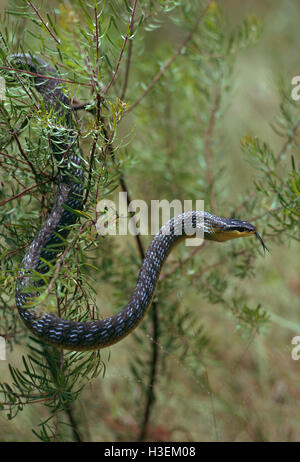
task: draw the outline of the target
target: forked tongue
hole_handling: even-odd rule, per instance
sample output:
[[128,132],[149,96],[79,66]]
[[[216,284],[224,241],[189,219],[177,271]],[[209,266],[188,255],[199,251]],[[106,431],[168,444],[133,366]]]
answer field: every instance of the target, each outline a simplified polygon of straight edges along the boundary
[[270,252],[269,251],[260,235],[257,233],[259,232],[255,232],[255,236],[257,237],[261,244],[264,250],[264,252],[266,251]]

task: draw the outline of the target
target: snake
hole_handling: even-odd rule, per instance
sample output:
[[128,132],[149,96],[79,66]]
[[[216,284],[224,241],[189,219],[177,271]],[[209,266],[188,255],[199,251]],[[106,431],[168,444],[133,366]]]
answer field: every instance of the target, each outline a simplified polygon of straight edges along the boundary
[[118,342],[138,327],[150,308],[163,265],[172,250],[182,239],[202,235],[204,239],[219,242],[254,235],[258,238],[265,250],[266,247],[255,226],[247,221],[231,218],[224,218],[205,211],[194,210],[185,212],[172,218],[159,229],[150,244],[140,268],[136,284],[131,297],[125,307],[116,314],[102,319],[83,321],[76,321],[64,319],[51,312],[47,312],[39,297],[39,287],[45,285],[45,274],[54,263],[65,244],[68,234],[78,219],[78,211],[83,210],[84,185],[85,181],[81,157],[73,119],[71,101],[64,90],[61,79],[54,68],[41,58],[27,53],[10,55],[11,69],[27,72],[32,76],[35,88],[42,97],[42,103],[51,116],[55,118],[50,138],[50,148],[58,163],[57,186],[53,204],[46,220],[28,247],[18,270],[16,289],[16,303],[19,315],[24,323],[36,337],[45,342],[59,348],[76,351],[103,349]]

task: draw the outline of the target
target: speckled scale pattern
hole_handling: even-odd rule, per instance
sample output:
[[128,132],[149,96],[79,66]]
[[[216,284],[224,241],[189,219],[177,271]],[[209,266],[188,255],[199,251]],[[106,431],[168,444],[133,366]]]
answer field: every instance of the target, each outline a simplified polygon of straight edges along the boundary
[[[22,261],[21,268],[19,272],[16,291],[16,302],[21,318],[29,329],[38,337],[46,342],[62,348],[80,351],[103,348],[119,341],[129,333],[140,323],[150,306],[162,266],[174,244],[186,234],[191,235],[191,227],[193,233],[209,228],[210,220],[209,214],[196,211],[188,212],[172,219],[160,229],[154,238],[147,252],[139,274],[137,282],[131,298],[126,306],[117,314],[102,320],[87,322],[77,322],[64,320],[54,315],[45,312],[38,306],[34,306],[34,298],[39,295],[38,288],[43,284],[42,280],[33,280],[31,275],[33,270],[43,273],[47,271],[48,265],[41,261],[41,257],[47,261],[54,260],[58,252],[62,250],[62,243],[56,232],[65,238],[69,232],[63,227],[76,223],[76,215],[64,209],[63,203],[74,209],[82,209],[83,183],[84,179],[80,159],[76,154],[77,148],[72,130],[72,121],[68,98],[62,93],[60,80],[49,80],[42,77],[35,77],[34,81],[37,89],[43,97],[46,107],[54,109],[59,116],[64,116],[68,130],[62,133],[54,133],[52,139],[52,149],[55,156],[63,161],[60,168],[58,189],[51,213],[29,247]],[[23,55],[18,54],[11,57],[11,61],[14,66],[22,67],[39,74],[56,75],[55,70],[41,59],[27,54]]]

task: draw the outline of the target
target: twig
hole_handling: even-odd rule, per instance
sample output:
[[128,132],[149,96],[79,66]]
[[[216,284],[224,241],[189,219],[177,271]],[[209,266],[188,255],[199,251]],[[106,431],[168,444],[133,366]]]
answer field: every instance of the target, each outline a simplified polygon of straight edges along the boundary
[[38,187],[43,184],[47,183],[51,180],[46,180],[42,182],[29,187],[19,193],[14,196],[4,200],[0,201],[0,207],[11,201],[16,199],[22,196],[28,192]]
[[[291,134],[283,145],[278,154],[275,161],[275,165],[278,166],[282,158],[289,148],[290,148],[293,141],[297,132],[300,127],[300,118],[293,127],[292,130]],[[255,196],[256,192],[257,191],[251,191],[242,203],[236,208],[235,209],[234,213],[241,210],[241,209],[245,208],[249,201]],[[250,219],[250,221],[256,221],[256,220],[261,218],[267,214],[274,212],[278,210],[283,207],[280,207],[272,209],[258,216],[256,216]]]
[[291,134],[288,138],[286,142],[285,142],[276,159],[276,165],[278,164],[283,156],[289,148],[290,148],[293,141],[297,132],[300,127],[300,118],[293,127],[292,130]]
[[[145,251],[141,238],[140,234],[135,234],[135,237],[137,244],[141,261],[143,261],[145,257]],[[119,181],[122,191],[126,193],[127,203],[127,205],[128,207],[131,202],[131,197],[129,193],[129,191],[123,176],[120,176]]]
[[184,258],[176,262],[170,271],[162,273],[160,277],[160,281],[164,281],[164,280],[169,278],[172,274],[174,274],[179,267],[181,267],[191,260],[205,245],[205,241],[203,239],[203,242],[198,246],[194,247],[192,251]]
[[[129,42],[127,56],[125,71],[123,85],[120,97],[120,98],[122,101],[125,97],[126,92],[128,84],[129,72],[131,61],[132,52],[133,44],[133,40],[130,40]],[[132,29],[131,34],[132,36],[133,30],[133,29]]]
[[214,181],[212,165],[212,150],[211,148],[212,136],[215,125],[216,119],[216,112],[218,108],[219,98],[219,88],[214,97],[210,113],[209,123],[204,138],[204,144],[205,146],[204,153],[206,164],[206,170],[208,183],[210,191],[210,195],[211,205],[214,213],[217,214],[216,198],[215,196]]
[[[18,159],[15,157],[6,153],[2,152],[0,152],[0,156],[1,155],[8,158],[18,162],[24,163],[22,164],[27,165],[29,164],[27,162],[20,159]],[[28,168],[27,171],[29,171]]]
[[35,73],[36,72],[29,71],[25,69],[14,68],[13,66],[2,66],[1,64],[0,69],[8,70],[21,73],[30,75],[34,77],[39,77],[44,79],[53,80],[61,82],[85,86],[89,87],[93,86],[91,84],[82,82],[78,82],[66,79],[62,79],[61,77],[56,77],[48,75]]
[[34,176],[37,176],[37,172],[34,166],[30,160],[28,158],[19,140],[18,135],[14,132],[13,131],[12,135],[16,142],[18,146],[20,153],[27,163],[31,169]]
[[248,194],[244,200],[240,205],[236,207],[233,213],[233,216],[239,211],[245,208],[251,199],[255,196],[256,192],[257,191],[252,191],[248,193]]
[[[195,272],[192,276],[191,274],[191,280],[196,279],[194,278],[198,279],[205,273],[218,266],[223,264],[224,263],[228,260],[228,257],[227,256],[220,259],[216,262],[210,265],[205,266],[205,267],[196,273]],[[242,250],[234,254],[234,258],[235,258],[242,255],[246,253],[248,251],[245,249]]]
[[260,219],[269,214],[278,212],[280,210],[284,208],[284,206],[282,205],[274,208],[272,208],[266,211],[262,214],[253,217],[248,221],[252,222],[256,221]]
[[[19,82],[24,91],[32,102],[36,110],[38,110],[38,107],[33,97],[30,93],[26,87],[26,86],[21,77],[17,74],[15,76]],[[20,69],[19,69],[18,69],[23,75],[24,71]],[[12,68],[12,65],[10,69],[15,71],[17,69]]]
[[213,425],[215,433],[215,439],[216,441],[220,441],[218,429],[217,424],[216,416],[216,412],[214,402],[213,394],[213,390],[210,384],[207,367],[205,364],[204,375],[205,373],[206,383],[206,389],[209,395],[210,403],[213,419]]
[[191,39],[198,27],[210,4],[212,0],[209,0],[206,6],[196,21],[192,29],[186,37],[173,55],[155,76],[148,86],[142,94],[126,111],[127,113],[133,110],[144,98],[148,94],[158,81],[171,65],[179,55],[180,55],[187,44]]
[[146,437],[153,403],[155,398],[154,391],[154,385],[155,387],[157,373],[159,356],[158,354],[159,338],[159,323],[158,310],[156,302],[152,302],[152,326],[153,330],[152,343],[152,350],[151,367],[148,388],[146,403],[140,434],[138,438],[139,441],[143,441]]
[[78,425],[76,419],[74,418],[73,409],[74,406],[71,405],[71,403],[69,403],[66,408],[65,411],[68,416],[72,430],[74,439],[77,442],[82,442],[83,440],[83,439],[78,428]]
[[[24,128],[28,125],[29,120],[31,116],[30,114],[27,114],[26,118],[23,121],[18,128],[13,131],[18,135],[19,135]],[[8,139],[5,143],[5,147],[7,147],[14,139],[15,138],[11,135],[10,139]],[[23,162],[23,161],[17,159],[18,161]],[[3,154],[2,151],[0,154]]]
[[[19,179],[15,174],[15,173],[9,170],[5,164],[4,166],[2,162],[1,161],[1,166],[7,173],[10,176],[24,189],[26,189],[26,187]],[[33,193],[33,198],[34,196],[36,200],[41,203],[41,199],[35,195]],[[25,169],[24,170],[25,172]]]
[[96,37],[96,76],[98,76],[99,55],[99,37],[98,22],[97,5],[95,5],[94,8],[95,23]]
[[47,290],[49,294],[51,290],[55,281],[59,274],[60,270],[62,267],[67,254],[78,238],[83,232],[88,225],[89,224],[89,220],[86,221],[86,222],[82,224],[79,230],[75,236],[65,249],[59,260],[56,268],[52,278],[49,284]]
[[133,28],[135,11],[136,11],[137,0],[135,0],[133,5],[132,10],[129,27],[129,31],[125,36],[123,44],[115,70],[110,82],[109,83],[103,92],[105,94],[106,94],[114,81],[117,75],[119,68],[128,39],[131,37]]
[[83,202],[83,207],[86,203],[88,198],[92,177],[92,169],[94,161],[94,159],[96,151],[97,143],[99,136],[99,131],[98,129],[101,122],[100,115],[101,103],[102,99],[99,93],[97,93],[97,99],[96,120],[96,126],[97,130],[94,136],[90,157],[89,163],[89,167],[88,178],[85,196]]
[[124,79],[122,91],[120,97],[121,100],[123,100],[125,96],[128,84],[129,72],[131,60],[133,44],[133,42],[131,39],[128,46],[128,51],[126,65],[124,77]]
[[41,22],[47,30],[51,36],[56,42],[58,44],[60,44],[60,42],[51,31],[48,26],[46,22],[44,21],[36,7],[31,3],[33,2],[28,2],[31,7],[34,11],[40,20]]

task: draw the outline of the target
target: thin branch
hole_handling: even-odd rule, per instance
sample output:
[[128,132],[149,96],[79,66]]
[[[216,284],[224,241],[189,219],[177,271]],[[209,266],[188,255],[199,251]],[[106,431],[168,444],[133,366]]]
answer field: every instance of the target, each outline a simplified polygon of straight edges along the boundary
[[[29,165],[28,164],[26,161],[16,158],[16,157],[3,152],[0,152],[0,156],[1,155],[8,158],[13,160],[17,162],[19,162],[25,165]],[[28,169],[26,169],[26,171],[31,171]],[[12,139],[14,139],[13,136]]]
[[39,187],[41,185],[49,182],[51,180],[46,180],[42,182],[29,187],[25,189],[19,193],[14,196],[4,200],[0,201],[0,207],[11,201],[16,199],[24,195],[28,192]]
[[[27,114],[26,118],[23,121],[18,128],[13,131],[18,135],[21,133],[24,128],[28,125],[29,121],[29,120],[32,116],[31,114]],[[5,144],[5,148],[6,147],[14,141],[14,137],[11,135],[10,139],[6,140]],[[19,160],[17,161],[24,162],[20,160]],[[2,151],[0,154],[3,154]],[[2,148],[4,147],[3,145]],[[27,165],[27,162],[26,163]]]
[[[290,148],[300,127],[300,118],[295,124],[292,129],[291,134],[288,138],[284,143],[277,156],[275,161],[275,165],[278,166],[282,158],[285,154]],[[249,202],[255,195],[258,191],[251,191],[241,204],[236,208],[235,209],[234,213],[236,213],[241,210],[245,208]],[[272,209],[258,216],[253,217],[248,221],[255,221],[263,217],[267,214],[278,211],[278,210],[283,207],[280,207]]]
[[[10,251],[8,251],[5,255],[5,257],[9,255],[13,255],[16,254],[22,250],[23,250],[29,246],[29,244],[27,244],[25,245],[20,247],[14,250]],[[0,335],[1,337],[1,333]]]
[[[200,277],[205,273],[216,267],[225,263],[228,261],[228,257],[226,256],[211,264],[212,265],[207,265],[199,271],[198,272],[191,275],[190,279],[192,280],[197,279],[198,281]],[[234,253],[233,256],[235,258],[244,254],[247,253],[247,249],[243,249],[239,251]]]
[[50,292],[52,288],[55,281],[56,280],[63,265],[67,254],[72,247],[75,243],[79,236],[83,233],[85,229],[88,225],[90,221],[88,219],[86,222],[82,224],[79,230],[75,236],[65,249],[59,260],[56,268],[52,278],[49,284],[47,289],[48,293]]
[[14,132],[13,131],[12,135],[18,146],[20,153],[27,163],[31,169],[35,177],[36,175],[37,177],[37,172],[34,166],[30,160],[28,158],[19,140],[18,135]]
[[[145,251],[144,246],[142,242],[140,234],[135,234],[135,237],[139,253],[141,261],[143,261],[145,257]],[[128,207],[131,202],[131,197],[129,193],[129,191],[123,176],[121,175],[119,179],[119,181],[122,191],[126,193],[127,203],[127,205]]]
[[125,96],[128,84],[129,72],[131,62],[132,50],[133,46],[133,42],[131,39],[128,46],[128,51],[126,65],[124,77],[122,92],[121,91],[120,99],[123,100]]
[[256,221],[270,214],[275,213],[285,208],[282,204],[281,206],[275,207],[270,209],[259,215],[253,217],[248,221],[252,222]]
[[134,3],[132,10],[129,27],[129,30],[124,39],[123,45],[120,53],[116,68],[110,82],[109,83],[105,89],[103,93],[106,94],[114,81],[116,79],[121,61],[124,53],[127,42],[129,38],[132,34],[134,21],[134,17],[136,9],[137,4],[137,0],[135,0]]
[[212,208],[214,213],[217,214],[216,195],[215,197],[214,179],[212,165],[212,150],[211,145],[212,141],[212,137],[215,126],[216,118],[216,112],[218,108],[219,104],[219,89],[218,89],[213,99],[212,107],[211,108],[209,122],[208,127],[205,133],[204,140],[204,153],[206,164],[206,171],[208,183],[210,191],[210,199]]
[[46,22],[44,21],[36,7],[31,3],[33,2],[28,2],[31,7],[34,11],[41,22],[46,29],[54,40],[55,40],[57,44],[60,44],[60,42],[51,31],[48,26]]
[[282,147],[282,148],[278,154],[277,158],[276,159],[276,165],[279,163],[284,155],[288,150],[291,147],[292,143],[293,142],[297,132],[300,127],[300,118],[293,127],[290,135],[287,140]]
[[152,342],[152,348],[151,367],[149,381],[147,388],[147,396],[141,430],[138,439],[139,441],[143,441],[146,437],[152,408],[155,398],[154,392],[154,388],[156,381],[159,357],[158,353],[159,341],[159,325],[158,308],[156,302],[152,302],[152,327],[153,331]]
[[97,128],[96,132],[94,136],[93,142],[91,150],[91,153],[89,157],[89,167],[88,178],[85,196],[83,202],[83,207],[86,203],[88,198],[92,177],[92,169],[94,161],[94,159],[96,151],[97,143],[99,136],[99,126],[101,123],[100,115],[101,103],[102,99],[99,93],[97,95],[97,99],[96,120],[96,128]]
[[98,24],[98,20],[97,5],[95,5],[94,8],[95,23],[96,35],[96,72],[96,76],[98,76],[99,57],[99,35]]
[[[4,165],[1,161],[1,167],[6,171],[8,175],[12,177],[25,191],[26,187],[19,179],[11,169],[8,169],[6,165]],[[33,194],[32,194],[38,202],[42,203],[40,198]]]
[[255,190],[248,193],[248,194],[240,205],[236,207],[233,213],[233,218],[237,212],[245,208],[252,198],[256,195],[257,191]]
[[57,81],[67,83],[86,86],[91,87],[92,85],[88,83],[78,82],[70,80],[43,74],[39,74],[25,69],[14,68],[13,66],[2,66],[1,64],[0,69],[8,70],[21,73],[30,75],[34,77],[39,77],[45,79]]
[[[29,98],[32,101],[34,106],[37,111],[38,109],[38,107],[34,99],[32,94],[30,93],[26,87],[26,86],[22,78],[22,77],[17,74],[15,76],[19,82],[22,88]],[[20,70],[22,74],[24,73],[22,72],[24,71]],[[37,98],[36,94],[35,97]]]
[[203,242],[198,246],[194,247],[190,253],[184,258],[177,261],[176,262],[170,271],[162,273],[160,277],[160,281],[164,281],[164,280],[169,278],[171,275],[175,273],[178,268],[180,268],[191,260],[205,245],[205,241],[203,239]]
[[129,76],[129,72],[131,61],[132,54],[133,42],[131,39],[129,42],[127,56],[125,71],[124,77],[123,86],[120,97],[120,98],[122,101],[125,97],[126,91],[127,89]]
[[65,411],[68,416],[72,430],[74,439],[77,442],[82,442],[83,440],[83,439],[80,433],[76,419],[74,418],[73,407],[70,403],[69,403],[66,408]]
[[172,56],[160,70],[155,76],[148,86],[142,94],[126,111],[127,113],[133,110],[144,98],[148,94],[163,75],[175,60],[182,52],[195,33],[211,2],[211,0],[209,0],[206,6],[196,21],[193,27],[189,33],[178,48],[176,52]]

